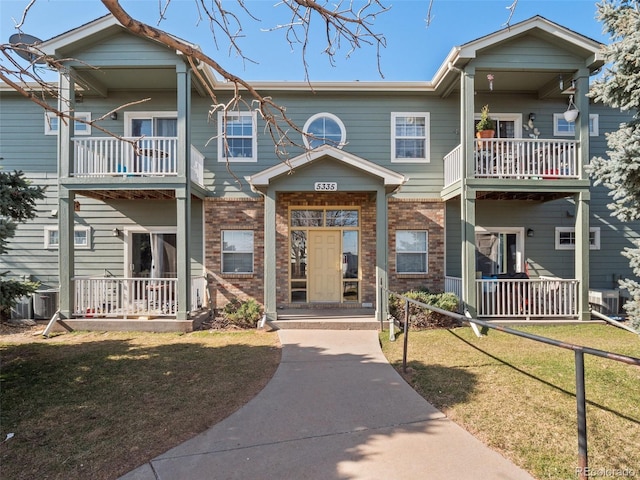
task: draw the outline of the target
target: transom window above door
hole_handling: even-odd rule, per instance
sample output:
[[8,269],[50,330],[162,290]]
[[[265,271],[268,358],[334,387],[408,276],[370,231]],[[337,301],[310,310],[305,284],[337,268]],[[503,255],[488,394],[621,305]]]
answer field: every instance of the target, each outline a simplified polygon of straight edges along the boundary
[[318,113],[308,119],[303,128],[304,133],[303,138],[304,144],[309,148],[313,149],[325,144],[339,148],[343,147],[346,141],[346,130],[344,125],[338,117],[330,113]]
[[357,227],[359,222],[359,210],[329,209],[297,209],[291,211],[291,215],[290,219],[292,227]]

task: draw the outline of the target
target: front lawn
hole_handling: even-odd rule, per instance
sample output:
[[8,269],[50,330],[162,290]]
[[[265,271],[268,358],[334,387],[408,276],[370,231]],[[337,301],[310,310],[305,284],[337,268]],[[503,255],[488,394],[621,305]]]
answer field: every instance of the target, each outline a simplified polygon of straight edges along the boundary
[[66,334],[44,339],[40,336],[0,335],[0,353],[2,357],[1,388],[0,441],[14,434],[0,445],[1,477],[5,479],[114,479],[206,429],[238,409],[259,392],[273,375],[281,357],[277,334],[254,331],[240,332],[197,332],[185,334],[123,333],[119,332]]
[[[449,330],[410,331],[409,337],[408,361],[410,369],[405,378],[424,398],[440,409],[449,417],[539,479],[576,479],[577,447],[574,352],[494,331],[478,339],[469,327]],[[640,478],[640,368],[597,357],[585,355],[589,464],[593,471],[605,474],[632,472]],[[524,331],[573,343],[640,357],[640,338],[623,330],[601,325],[584,326],[516,327]],[[384,353],[392,364],[402,373],[402,334],[393,342],[388,341],[388,332],[382,332],[381,339]]]

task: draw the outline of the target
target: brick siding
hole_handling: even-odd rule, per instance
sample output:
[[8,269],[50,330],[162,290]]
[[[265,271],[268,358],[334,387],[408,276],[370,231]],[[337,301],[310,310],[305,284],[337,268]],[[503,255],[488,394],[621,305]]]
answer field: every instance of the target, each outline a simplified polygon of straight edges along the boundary
[[[424,200],[390,199],[388,208],[389,282],[389,289],[396,292],[403,292],[413,289],[425,287],[434,292],[442,291],[444,287],[444,247],[445,243],[444,230],[444,222],[445,214],[444,203],[438,200]],[[396,266],[395,235],[397,230],[426,230],[428,234],[428,273],[419,275],[411,274],[397,274]]]

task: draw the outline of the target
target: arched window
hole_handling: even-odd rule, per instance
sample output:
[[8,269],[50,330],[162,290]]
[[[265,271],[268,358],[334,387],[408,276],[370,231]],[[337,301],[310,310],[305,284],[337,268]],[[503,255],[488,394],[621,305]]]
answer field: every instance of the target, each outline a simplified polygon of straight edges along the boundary
[[303,141],[308,148],[315,148],[325,144],[331,145],[340,148],[345,144],[346,138],[346,132],[343,122],[336,116],[329,113],[319,113],[309,118],[305,124],[303,130],[306,135],[303,136]]

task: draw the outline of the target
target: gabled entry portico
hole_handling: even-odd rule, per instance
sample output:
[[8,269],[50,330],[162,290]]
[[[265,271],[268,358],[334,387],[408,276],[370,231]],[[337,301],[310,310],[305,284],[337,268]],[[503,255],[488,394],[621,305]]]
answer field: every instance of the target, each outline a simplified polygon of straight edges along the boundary
[[334,147],[325,145],[292,159],[288,164],[279,164],[250,177],[249,181],[253,189],[264,195],[264,306],[268,320],[277,320],[277,308],[294,304],[305,306],[332,303],[353,306],[375,306],[377,315],[382,315],[383,308],[376,286],[380,284],[387,285],[388,240],[387,235],[387,196],[400,188],[407,180],[405,176]]

